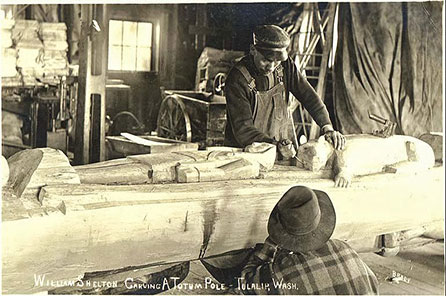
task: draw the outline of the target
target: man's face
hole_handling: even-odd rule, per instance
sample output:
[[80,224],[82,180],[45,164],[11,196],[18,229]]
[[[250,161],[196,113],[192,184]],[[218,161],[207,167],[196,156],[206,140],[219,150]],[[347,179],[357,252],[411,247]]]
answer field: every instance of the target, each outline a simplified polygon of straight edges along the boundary
[[267,58],[260,52],[252,46],[251,51],[251,52],[253,56],[254,63],[257,69],[262,75],[266,75],[273,72],[276,68],[282,62],[279,60],[271,60]]

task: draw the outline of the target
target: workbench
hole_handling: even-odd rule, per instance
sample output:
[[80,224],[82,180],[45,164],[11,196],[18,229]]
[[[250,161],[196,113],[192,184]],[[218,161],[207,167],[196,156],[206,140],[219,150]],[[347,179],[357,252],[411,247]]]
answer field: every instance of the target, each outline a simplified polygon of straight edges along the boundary
[[131,266],[135,269],[139,266],[151,266],[204,258],[237,249],[251,247],[265,239],[267,235],[266,226],[270,211],[283,194],[293,185],[303,185],[327,192],[332,199],[337,215],[337,224],[332,237],[348,241],[434,224],[444,225],[444,169],[441,165],[421,174],[396,174],[384,173],[356,178],[350,188],[335,188],[331,179],[314,178],[311,172],[294,167],[276,165],[273,170],[264,174],[259,179],[179,184],[101,185],[76,184],[44,186],[40,195],[64,198],[65,212],[35,200],[14,198],[8,188],[3,189],[2,253],[3,257],[3,293],[31,293],[49,290],[53,288],[34,284],[34,275],[45,275],[45,280],[75,279],[87,272],[110,270]]

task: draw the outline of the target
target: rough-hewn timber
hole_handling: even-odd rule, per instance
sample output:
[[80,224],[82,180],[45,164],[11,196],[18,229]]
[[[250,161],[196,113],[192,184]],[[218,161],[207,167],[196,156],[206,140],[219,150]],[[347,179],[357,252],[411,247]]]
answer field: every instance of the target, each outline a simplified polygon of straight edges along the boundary
[[[221,181],[193,184],[153,184],[129,186],[82,185],[45,186],[39,196],[48,216],[4,220],[2,227],[2,243],[3,261],[3,293],[26,293],[48,290],[48,287],[35,285],[34,274],[45,274],[48,280],[77,278],[80,273],[121,268],[125,266],[174,262],[219,254],[229,250],[249,247],[266,238],[266,224],[270,211],[281,196],[291,185],[299,184],[326,191],[332,198],[337,214],[337,225],[333,236],[340,239],[354,239],[409,229],[422,225],[444,221],[444,167],[437,167],[420,174],[381,174],[357,178],[351,188],[334,188],[331,180],[298,177],[302,172],[288,174],[284,171],[266,179]],[[63,201],[65,213],[57,208]]]

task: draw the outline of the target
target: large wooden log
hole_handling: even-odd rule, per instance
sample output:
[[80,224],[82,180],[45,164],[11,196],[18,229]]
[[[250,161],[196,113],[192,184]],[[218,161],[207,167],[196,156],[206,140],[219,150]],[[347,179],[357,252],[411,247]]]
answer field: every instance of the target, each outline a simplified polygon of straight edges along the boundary
[[420,174],[382,174],[358,178],[351,188],[335,188],[332,181],[320,179],[293,179],[283,178],[212,182],[198,184],[153,184],[130,186],[74,185],[56,186],[47,186],[41,191],[40,198],[45,208],[57,207],[63,200],[66,210],[64,215],[61,211],[55,211],[44,217],[3,221],[2,229],[3,275],[3,293],[27,293],[48,290],[48,287],[35,285],[34,274],[45,274],[47,280],[55,280],[75,278],[85,272],[113,269],[134,265],[176,262],[215,255],[234,249],[250,247],[266,238],[266,225],[270,211],[285,191],[295,184],[299,184],[326,191],[331,197],[337,213],[337,224],[333,237],[341,239],[354,239],[399,231],[444,221],[444,172],[441,166]]
[[434,152],[436,162],[437,161],[443,162],[443,133],[436,132],[432,132],[430,133],[424,134],[419,137],[420,139],[421,140],[429,144],[432,148]]
[[432,168],[435,163],[434,153],[431,147],[426,143],[414,137],[399,135],[394,135],[388,138],[384,138],[366,134],[346,135],[347,143],[344,150],[335,150],[332,144],[328,143],[323,136],[316,140],[310,141],[299,147],[297,158],[302,162],[304,167],[315,172],[323,168],[332,168],[334,180],[340,186],[348,186],[351,180],[355,176],[360,176],[377,173],[388,170],[395,171],[399,171],[420,172]]
[[39,190],[43,186],[53,184],[80,184],[80,179],[70,164],[68,159],[62,151],[50,148],[39,148],[21,151],[8,158],[8,162],[10,170],[9,183],[17,197],[21,197],[36,198]]
[[259,162],[251,162],[243,158],[238,159],[222,160],[200,162],[196,162],[188,164],[181,164],[176,167],[176,181],[179,183],[206,182],[211,181],[234,180],[253,179],[259,176],[260,170]]
[[1,174],[1,185],[4,186],[8,182],[9,176],[9,167],[8,163],[6,159],[2,154],[1,156],[1,168],[0,166]]
[[152,181],[149,175],[150,168],[146,164],[127,158],[119,159],[73,167],[78,175],[82,184],[138,184],[151,183]]

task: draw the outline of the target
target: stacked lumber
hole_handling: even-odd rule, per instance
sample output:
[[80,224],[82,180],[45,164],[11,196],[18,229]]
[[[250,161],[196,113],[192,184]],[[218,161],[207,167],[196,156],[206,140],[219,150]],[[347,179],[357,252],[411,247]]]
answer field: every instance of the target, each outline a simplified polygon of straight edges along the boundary
[[64,76],[68,75],[68,64],[67,53],[68,49],[67,36],[67,28],[65,23],[44,23],[46,22],[40,24],[40,35],[43,41],[44,49],[43,64],[44,62],[43,73],[44,77],[43,81],[47,83],[58,83],[60,79],[59,76]]
[[17,20],[12,31],[12,37],[18,55],[17,62],[17,66],[22,77],[23,85],[28,86],[38,85],[39,83],[36,79],[41,79],[43,76],[43,44],[38,35],[39,29],[39,25],[38,21],[32,20]]
[[2,37],[0,41],[1,43],[1,47],[4,48],[8,48],[12,47],[13,44],[12,39],[12,28],[14,27],[15,21],[11,19],[2,19],[0,24],[1,34]]
[[17,52],[15,48],[13,48],[12,32],[15,22],[14,20],[9,20],[5,19],[0,21],[1,33],[2,62],[1,72],[2,82],[2,86],[7,87],[13,87],[21,85],[21,80],[16,68],[17,58]]

